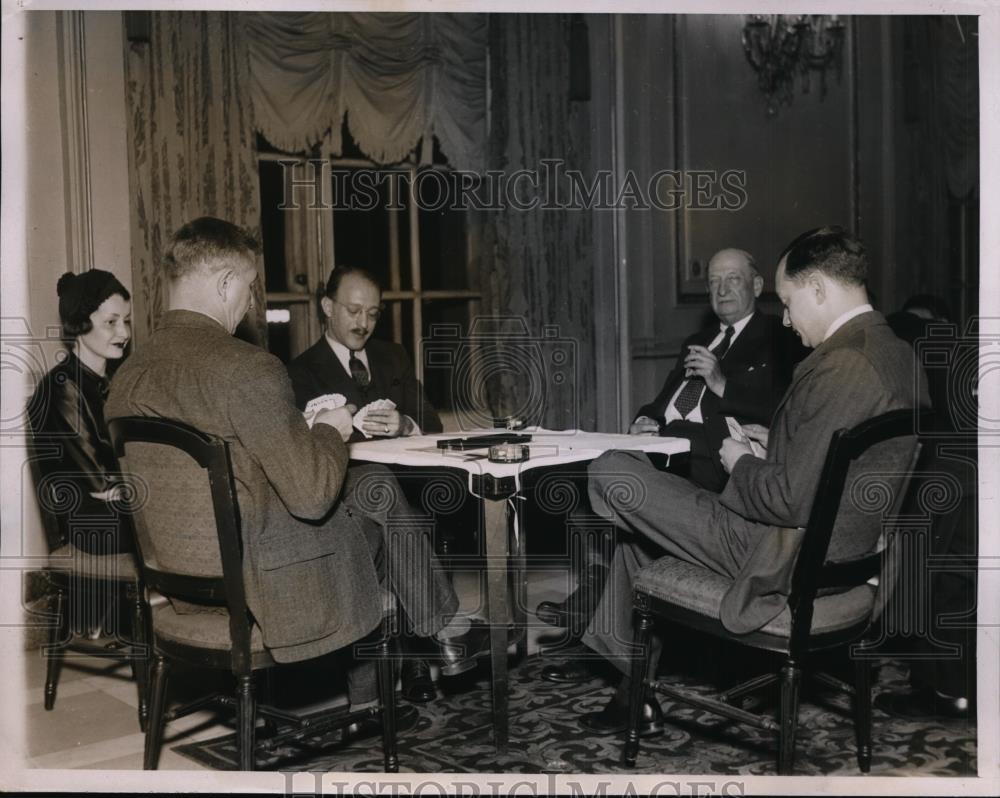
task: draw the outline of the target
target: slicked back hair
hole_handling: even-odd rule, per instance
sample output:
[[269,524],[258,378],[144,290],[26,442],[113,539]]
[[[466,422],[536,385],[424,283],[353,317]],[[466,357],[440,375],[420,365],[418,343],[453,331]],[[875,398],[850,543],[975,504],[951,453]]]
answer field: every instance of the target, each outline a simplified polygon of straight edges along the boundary
[[344,265],[339,265],[332,270],[330,275],[326,284],[324,295],[332,300],[335,296],[343,279],[350,275],[355,275],[364,278],[375,286],[381,295],[382,288],[377,278],[367,270],[359,267]]
[[849,234],[842,227],[831,226],[813,229],[800,235],[786,247],[779,260],[785,258],[785,277],[799,283],[808,275],[817,271],[842,284],[856,286],[866,286],[868,270],[868,261],[865,247],[861,241]]
[[210,273],[226,267],[232,259],[245,259],[252,264],[261,250],[257,240],[244,230],[228,221],[206,216],[194,220],[184,225],[173,235],[169,249],[164,259],[166,273],[170,280],[177,280],[200,269],[207,268]]

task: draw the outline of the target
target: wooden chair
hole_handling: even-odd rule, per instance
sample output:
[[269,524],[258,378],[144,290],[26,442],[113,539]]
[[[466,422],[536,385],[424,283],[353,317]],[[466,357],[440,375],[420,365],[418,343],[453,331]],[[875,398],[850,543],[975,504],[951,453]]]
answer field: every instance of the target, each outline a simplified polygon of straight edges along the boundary
[[[138,569],[131,554],[94,555],[66,545],[50,553],[46,573],[54,599],[55,622],[50,630],[48,643],[42,649],[43,655],[48,659],[44,692],[44,709],[50,711],[54,709],[60,673],[68,652],[100,658],[120,659],[129,662],[138,690],[138,713],[140,729],[145,731],[147,720],[147,670],[146,618]],[[118,635],[117,616],[113,625],[116,638],[112,641],[88,638],[80,629],[89,614],[81,605],[90,594],[107,598],[111,613],[117,614],[118,603],[124,598],[131,610],[131,622],[127,638]]]
[[[42,654],[47,660],[44,707],[48,712],[54,709],[60,674],[69,653],[129,662],[138,690],[138,716],[141,731],[146,729],[148,654],[146,620],[139,569],[134,556],[129,553],[100,555],[87,552],[62,542],[81,536],[103,536],[112,531],[109,526],[130,525],[127,534],[133,535],[128,517],[109,504],[107,515],[98,517],[78,514],[80,488],[69,475],[46,471],[46,461],[56,454],[59,443],[33,434],[30,439],[32,476],[35,482],[46,535],[51,551],[44,571],[52,601],[53,621]],[[113,640],[89,638],[86,633],[88,624],[98,622],[105,609],[112,620]],[[128,608],[128,629],[119,629],[119,606],[124,599]]]
[[[755,727],[777,732],[779,739],[777,768],[780,774],[792,772],[803,660],[810,654],[861,642],[862,651],[875,617],[884,605],[895,579],[893,534],[886,536],[888,547],[846,559],[828,561],[831,538],[852,464],[852,491],[859,488],[858,475],[874,476],[865,500],[877,505],[867,509],[889,511],[882,521],[897,514],[919,456],[920,444],[915,440],[916,414],[911,409],[890,412],[833,435],[793,575],[788,608],[762,628],[747,634],[732,634],[720,623],[719,606],[732,581],[707,569],[665,555],[639,571],[634,582],[634,605],[638,620],[636,643],[646,655],[633,661],[629,727],[624,740],[623,765],[634,767],[638,752],[640,711],[645,690],[653,690],[673,699]],[[724,640],[784,655],[781,673],[758,676],[713,698],[656,680],[650,672],[651,649],[648,643],[655,617],[713,635]],[[826,674],[816,675],[824,683],[853,695],[858,764],[862,772],[869,772],[871,760],[871,716],[870,659],[854,657],[854,686]],[[736,705],[740,698],[780,681],[779,718],[756,714]]]
[[[277,664],[263,644],[261,633],[247,606],[242,566],[243,557],[239,509],[228,444],[177,421],[139,417],[114,419],[108,424],[113,446],[133,489],[133,516],[143,576],[148,589],[170,599],[151,608],[151,628],[154,657],[144,759],[144,769],[156,769],[164,724],[215,702],[235,707],[240,770],[254,770],[256,716],[261,715],[275,730],[279,721],[291,727],[268,737],[267,746],[382,715],[384,764],[386,772],[397,772],[394,683],[385,618],[377,647],[379,707],[350,713],[329,714],[321,718],[302,718],[256,701],[253,677],[259,673],[267,674]],[[217,539],[221,574],[203,573],[205,560],[167,566],[177,548],[161,516],[145,512],[144,503],[155,491],[159,502],[170,492],[177,501],[197,503],[199,491],[214,515],[214,529],[209,533]],[[207,696],[166,713],[165,709],[168,668],[173,659],[197,666],[230,671],[236,680],[235,696]],[[158,463],[166,455],[171,465],[180,465],[164,478],[161,472],[154,483],[145,468],[153,455]]]

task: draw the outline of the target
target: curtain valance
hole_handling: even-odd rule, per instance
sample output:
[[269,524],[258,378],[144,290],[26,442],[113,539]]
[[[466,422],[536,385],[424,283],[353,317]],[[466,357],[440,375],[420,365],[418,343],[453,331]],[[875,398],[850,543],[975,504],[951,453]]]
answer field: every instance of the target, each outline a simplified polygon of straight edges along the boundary
[[363,152],[379,164],[400,161],[423,140],[421,163],[430,162],[433,135],[454,168],[481,171],[485,164],[487,69],[487,17],[480,14],[259,12],[243,15],[249,62],[249,85],[256,127],[275,147],[293,152],[307,150],[320,142],[326,155],[342,154],[341,126],[345,115],[351,134]]

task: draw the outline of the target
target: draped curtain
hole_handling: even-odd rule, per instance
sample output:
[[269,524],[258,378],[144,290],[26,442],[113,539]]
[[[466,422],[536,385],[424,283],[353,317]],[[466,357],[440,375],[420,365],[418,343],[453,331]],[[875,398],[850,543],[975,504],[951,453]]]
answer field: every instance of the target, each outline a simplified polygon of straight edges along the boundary
[[[530,336],[535,337],[550,374],[540,387],[514,369],[499,369],[487,384],[496,416],[504,417],[545,397],[541,415],[530,419],[555,429],[578,427],[593,429],[596,422],[594,344],[592,211],[581,209],[518,210],[509,207],[491,214],[485,235],[486,260],[482,277],[483,309],[489,316],[522,319]],[[491,85],[492,91],[489,167],[509,175],[522,168],[539,174],[537,192],[521,181],[517,193],[521,201],[544,200],[557,187],[547,185],[542,159],[559,159],[567,170],[580,170],[590,181],[590,104],[570,101],[571,15],[494,15],[490,18]],[[552,352],[565,347],[574,361],[570,370],[554,377]],[[520,342],[498,338],[492,361],[517,363],[517,354],[504,355],[504,347],[518,347]],[[569,195],[565,183],[558,188],[563,198]]]
[[[248,83],[247,58],[236,15],[219,12],[166,12],[151,14],[151,34],[148,42],[127,44],[126,63],[133,270],[134,331],[138,345],[149,336],[165,306],[165,279],[160,265],[171,236],[183,224],[205,214],[235,222],[259,237],[260,215],[259,187],[251,109],[245,90]],[[255,299],[255,312],[244,322],[239,334],[259,344],[266,339],[261,275]]]
[[421,13],[312,13],[262,12],[243,14],[249,62],[249,88],[257,127],[274,147],[291,152],[311,151],[318,144],[325,155],[341,155],[343,118],[361,150],[378,164],[401,161],[422,141],[421,163],[430,163],[435,135],[453,168],[482,170],[486,137],[486,62],[487,24],[485,15]]
[[962,198],[978,195],[979,159],[979,114],[978,39],[975,26],[966,19],[940,18],[940,43],[937,67],[941,101],[945,111],[940,116],[944,148],[948,188],[953,197]]
[[962,285],[957,253],[959,232],[949,224],[949,211],[957,202],[974,203],[978,198],[979,151],[978,52],[975,18],[951,16],[931,17],[903,17],[901,57],[898,64],[903,88],[903,124],[898,132],[897,171],[901,176],[897,191],[897,218],[906,223],[898,227],[896,246],[897,263],[917,277],[910,282],[919,291],[941,295],[956,309],[963,307],[963,292],[974,293],[974,285]]

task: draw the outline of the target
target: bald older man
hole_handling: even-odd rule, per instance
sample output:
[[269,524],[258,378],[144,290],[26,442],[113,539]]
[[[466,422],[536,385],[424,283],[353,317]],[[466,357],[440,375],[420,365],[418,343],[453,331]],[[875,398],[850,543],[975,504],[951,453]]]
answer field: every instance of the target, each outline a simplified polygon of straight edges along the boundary
[[[630,434],[681,437],[691,442],[687,477],[699,487],[721,493],[729,476],[719,459],[722,442],[730,435],[725,416],[731,416],[742,424],[768,425],[775,409],[789,383],[794,365],[808,353],[780,319],[758,311],[755,304],[765,285],[750,253],[729,247],[716,253],[709,261],[707,287],[716,322],[686,339],[677,363],[667,377],[657,398],[639,409],[629,429]],[[578,588],[563,602],[541,601],[536,610],[537,617],[546,623],[569,628],[575,636],[586,626],[599,599],[607,573],[608,542],[603,544],[590,543],[579,568]],[[559,682],[574,682],[588,676],[582,668],[572,672],[553,666],[544,670],[543,679]]]
[[730,435],[724,417],[731,416],[741,422],[767,425],[791,377],[792,367],[806,353],[776,317],[759,312],[755,304],[765,285],[750,254],[740,249],[722,249],[711,258],[708,268],[708,287],[711,306],[718,322],[685,339],[677,365],[668,375],[658,397],[638,410],[629,433],[682,437],[691,440],[690,479],[701,487],[718,492],[724,488],[728,477],[718,456],[722,441]]
[[[784,321],[812,351],[800,365],[769,426],[755,437],[766,446],[764,458],[754,455],[749,446],[730,437],[723,442],[721,457],[730,479],[721,495],[703,490],[672,474],[663,474],[635,452],[607,452],[589,466],[589,493],[593,508],[622,531],[606,590],[582,642],[628,675],[634,654],[633,580],[640,569],[664,554],[697,565],[733,580],[719,608],[719,621],[733,633],[744,634],[758,630],[785,610],[791,590],[792,572],[817,489],[832,434],[892,410],[929,405],[929,397],[911,349],[893,334],[883,317],[872,309],[867,292],[868,258],[863,244],[838,227],[824,227],[801,234],[782,253],[776,271],[777,293],[784,307]],[[828,548],[831,559],[847,561],[876,551],[882,530],[882,515],[857,508],[845,497]],[[630,684],[627,675],[603,710],[579,718],[581,725],[596,734],[618,734],[626,728]],[[858,465],[872,473],[888,475],[902,471],[912,450],[907,446],[883,450],[876,460],[865,458]],[[662,732],[662,712],[651,694],[644,703],[639,734],[650,735]],[[643,485],[645,500],[630,508],[621,503],[623,479]],[[654,633],[653,672],[661,641]]]

